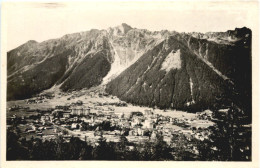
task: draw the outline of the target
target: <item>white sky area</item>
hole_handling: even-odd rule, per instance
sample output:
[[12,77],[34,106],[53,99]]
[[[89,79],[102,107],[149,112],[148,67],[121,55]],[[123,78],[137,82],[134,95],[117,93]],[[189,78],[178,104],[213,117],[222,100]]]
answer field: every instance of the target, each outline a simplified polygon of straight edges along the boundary
[[252,22],[249,22],[251,16],[249,10],[254,3],[246,2],[242,3],[230,2],[215,2],[203,1],[199,3],[186,1],[184,2],[179,1],[175,2],[129,2],[81,2],[73,3],[69,2],[47,3],[15,2],[2,4],[5,13],[2,13],[7,31],[7,39],[6,43],[7,50],[13,49],[30,40],[35,40],[39,42],[54,38],[58,38],[66,34],[90,30],[91,29],[105,29],[125,23],[135,28],[141,28],[151,30],[174,30],[180,32],[197,32],[224,31],[238,27],[251,27]]

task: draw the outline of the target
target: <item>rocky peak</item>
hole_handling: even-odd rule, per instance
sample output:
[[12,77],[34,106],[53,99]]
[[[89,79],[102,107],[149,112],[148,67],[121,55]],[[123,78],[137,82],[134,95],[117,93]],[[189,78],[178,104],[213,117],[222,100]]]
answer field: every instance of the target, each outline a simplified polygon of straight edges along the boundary
[[124,34],[125,34],[130,30],[133,28],[125,23],[123,23],[119,26],[117,26],[120,31]]
[[123,35],[127,34],[127,32],[131,30],[132,28],[133,30],[133,28],[125,23],[122,23],[121,25],[111,28],[109,28],[108,32],[111,33],[116,36],[117,35]]
[[129,25],[125,23],[123,23],[120,25],[126,29],[131,29],[133,28]]

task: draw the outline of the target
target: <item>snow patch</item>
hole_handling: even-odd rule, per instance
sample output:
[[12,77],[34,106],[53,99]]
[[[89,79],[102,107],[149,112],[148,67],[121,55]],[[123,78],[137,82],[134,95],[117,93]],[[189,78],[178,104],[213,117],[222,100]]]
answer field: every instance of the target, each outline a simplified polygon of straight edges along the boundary
[[193,96],[193,82],[191,78],[190,79],[190,84],[191,96]]
[[110,39],[109,43],[111,44],[112,49],[114,52],[114,60],[112,64],[111,63],[111,68],[107,75],[103,78],[103,82],[102,83],[103,85],[108,83],[110,81],[116,77],[126,69],[137,61],[143,53],[142,51],[138,51],[138,44],[135,48],[135,50],[131,50],[134,52],[134,57],[131,61],[126,57],[128,57],[127,55],[128,49],[126,48],[122,48],[114,46],[113,42]]
[[147,84],[145,81],[142,86],[143,87],[145,92],[146,92],[146,88]]
[[125,67],[122,66],[120,62],[120,58],[112,42],[110,40],[110,43],[113,49],[115,54],[114,55],[114,61],[111,65],[111,68],[107,75],[103,78],[103,84],[104,84],[108,83],[111,79],[119,74],[124,70],[125,70]]
[[168,72],[173,69],[180,69],[181,67],[180,48],[179,50],[175,51],[177,52],[171,51],[165,59],[163,63],[162,64],[161,70],[166,70],[164,71]]
[[196,103],[195,102],[195,101],[193,97],[193,82],[191,78],[190,78],[189,82],[190,84],[190,88],[192,100],[191,101],[186,103],[187,106],[189,106]]

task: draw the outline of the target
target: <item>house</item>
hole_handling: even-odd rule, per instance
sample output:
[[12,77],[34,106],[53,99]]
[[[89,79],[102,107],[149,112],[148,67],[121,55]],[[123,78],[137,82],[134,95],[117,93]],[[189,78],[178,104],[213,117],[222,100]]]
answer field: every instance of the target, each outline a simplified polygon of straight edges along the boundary
[[104,116],[104,114],[102,110],[98,110],[97,113],[98,116]]
[[131,123],[132,128],[133,127],[137,125],[141,125],[142,122],[140,118],[135,117],[135,119],[134,117]]
[[62,112],[65,110],[59,109],[55,109],[54,112],[53,110],[51,114],[55,116],[62,116]]
[[129,136],[134,136],[134,130],[130,130],[129,132]]
[[81,121],[88,123],[92,122],[91,121],[91,119],[84,117],[83,118],[82,116]]
[[210,120],[214,117],[211,116],[213,116],[213,112],[209,110],[206,110],[202,112],[197,112],[196,115],[197,118],[205,120]]
[[153,131],[151,135],[151,139],[156,139],[156,137],[157,131]]
[[50,121],[53,122],[54,120],[54,116],[52,115],[48,116],[50,117]]
[[76,105],[80,106],[84,103],[80,100],[78,100],[76,103]]
[[144,136],[144,130],[141,128],[137,128],[137,134],[140,136]]
[[56,108],[54,109],[65,110],[69,110],[69,106],[64,106],[58,105],[54,107]]
[[36,100],[34,99],[28,99],[26,103],[29,104],[37,103],[36,102]]
[[127,146],[127,149],[130,151],[134,150],[134,146]]
[[150,110],[146,110],[148,109],[144,110],[144,114],[145,116],[149,116],[153,115],[153,112]]
[[149,119],[146,119],[143,123],[143,128],[152,129],[154,126],[153,120]]
[[136,112],[131,112],[130,117],[131,118],[133,118],[137,116],[143,116],[143,113],[138,111]]
[[169,146],[171,143],[172,136],[163,136],[163,139]]
[[193,134],[193,131],[189,129],[184,129],[180,131],[184,134]]
[[50,121],[50,118],[49,114],[45,114],[41,116],[41,122]]
[[121,118],[125,118],[125,114],[123,113],[122,113],[118,116]]
[[71,129],[78,129],[79,128],[79,124],[77,123],[72,123],[71,125]]
[[70,118],[71,112],[63,112],[62,114],[63,118]]
[[122,122],[121,121],[121,126],[126,128],[130,128],[130,124],[131,126],[130,122],[126,121]]
[[74,115],[86,115],[90,114],[90,108],[76,107],[75,107],[71,109],[71,114]]

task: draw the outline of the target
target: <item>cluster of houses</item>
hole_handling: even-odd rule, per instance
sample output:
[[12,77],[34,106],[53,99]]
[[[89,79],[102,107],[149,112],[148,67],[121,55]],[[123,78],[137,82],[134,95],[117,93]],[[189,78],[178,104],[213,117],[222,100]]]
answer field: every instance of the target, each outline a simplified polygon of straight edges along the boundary
[[[40,112],[40,118],[34,124],[40,126],[30,130],[39,134],[44,133],[39,128],[58,130],[66,130],[67,134],[63,134],[66,140],[72,136],[77,136],[84,141],[86,139],[95,143],[99,138],[101,134],[109,141],[118,142],[122,133],[127,138],[129,142],[140,143],[150,140],[156,139],[156,134],[161,133],[165,142],[171,144],[173,137],[182,134],[189,140],[193,138],[200,140],[208,138],[209,134],[206,129],[204,130],[192,129],[191,124],[192,120],[185,118],[177,118],[155,114],[153,110],[147,109],[142,112],[136,111],[129,113],[120,112],[115,112],[115,106],[127,106],[127,103],[122,101],[104,102],[90,102],[84,104],[80,99],[72,103],[64,105],[59,105],[54,108]],[[197,119],[210,120],[212,117],[212,111],[204,111],[196,114]],[[102,130],[101,126],[104,122],[108,122],[112,130]],[[88,96],[95,97],[106,97],[106,94],[99,94],[90,92]],[[42,100],[47,99],[44,97],[38,97],[37,99]],[[81,94],[69,98],[74,100],[74,97],[81,96]],[[86,129],[83,125],[87,125],[91,130]],[[54,134],[53,132],[50,136]]]
[[[169,145],[173,136],[177,134],[183,134],[189,139],[195,138],[199,140],[207,139],[210,133],[205,130],[201,131],[195,130],[190,127],[190,120],[186,119],[174,118],[167,116],[163,116],[158,114],[154,114],[153,110],[144,110],[144,112],[119,113],[115,113],[114,108],[108,105],[104,105],[94,104],[84,105],[80,102],[77,102],[67,106],[56,106],[52,113],[46,113],[40,117],[41,123],[45,124],[49,122],[77,133],[77,135],[81,135],[83,140],[86,135],[88,139],[98,140],[94,137],[99,134],[102,130],[100,130],[99,126],[102,122],[109,121],[110,127],[118,128],[117,130],[109,131],[104,132],[104,136],[108,138],[110,142],[111,141],[118,141],[118,135],[124,134],[129,141],[134,142],[141,142],[145,139],[154,139],[158,132],[162,133],[165,142],[166,141]],[[207,111],[197,114],[198,119],[210,119],[209,115],[211,111]],[[87,123],[90,127],[98,127],[93,133],[93,130],[86,130],[82,131],[82,127],[83,123]],[[206,117],[204,117],[206,113]],[[90,135],[89,133],[92,131]]]
[[54,94],[50,93],[44,93],[46,94],[41,94],[37,95],[33,98],[25,100],[27,104],[37,104],[45,102],[47,102],[48,99],[52,99],[54,96]]
[[[206,129],[193,129],[191,126],[191,120],[186,118],[173,118],[173,117],[156,114],[152,110],[148,109],[141,112],[138,111],[129,113],[115,113],[114,105],[95,103],[84,104],[79,100],[75,102],[67,105],[59,105],[52,109],[44,110],[40,113],[40,118],[34,122],[36,125],[35,129],[30,129],[28,133],[37,133],[37,135],[42,135],[42,131],[37,127],[44,128],[53,129],[57,127],[69,131],[69,134],[78,135],[83,141],[85,138],[96,142],[101,131],[103,132],[105,137],[110,141],[118,142],[120,135],[124,134],[129,141],[138,143],[149,139],[150,140],[155,139],[157,133],[162,133],[165,142],[171,144],[172,139],[175,135],[184,134],[188,140],[194,138],[201,140],[207,139],[210,134]],[[212,111],[204,111],[196,114],[197,119],[203,119],[210,120],[212,116]],[[98,127],[104,122],[109,122],[110,127],[115,129],[106,132]],[[97,128],[94,130],[82,130],[82,125],[86,124],[93,128]]]
[[[59,105],[54,108],[37,110],[37,113],[40,114],[39,118],[30,124],[26,131],[29,134],[35,134],[43,138],[56,138],[53,136],[62,134],[65,140],[69,140],[70,136],[77,136],[81,139],[90,141],[96,143],[101,135],[105,137],[107,141],[119,142],[121,135],[125,135],[129,142],[140,143],[150,140],[156,139],[158,132],[162,135],[165,142],[171,145],[174,138],[184,134],[186,141],[191,141],[195,139],[202,141],[209,138],[211,133],[207,127],[202,127],[203,124],[193,124],[200,120],[206,123],[211,122],[216,120],[216,114],[209,110],[206,110],[202,112],[197,112],[194,118],[176,118],[159,114],[155,114],[153,110],[147,109],[142,112],[138,111],[134,111],[130,113],[119,112],[115,112],[115,107],[126,107],[127,103],[123,101],[99,102],[92,102],[84,103],[80,100],[75,100],[75,102],[64,105]],[[92,98],[102,98],[110,96],[105,93],[91,92],[87,94],[84,92],[72,92],[71,94],[65,93],[59,93],[58,96],[65,96],[72,95],[68,100],[76,98],[83,95],[86,96],[85,99]],[[46,101],[54,97],[54,94],[43,94],[36,97],[26,100],[26,104],[39,103]],[[8,111],[14,111],[22,109],[28,112],[34,112],[35,110],[20,106],[11,106]],[[252,125],[244,125],[240,128],[244,130],[240,132],[241,137],[250,131]],[[220,109],[218,114],[224,118],[227,116],[229,109]],[[187,147],[193,154],[198,152],[191,143],[187,143]],[[101,125],[107,122],[112,129],[110,130],[103,130]],[[17,116],[10,116],[10,120],[16,120]],[[242,150],[247,151],[249,147],[245,146]],[[86,129],[83,125],[87,125],[91,130]],[[115,99],[117,98],[112,96],[111,99]],[[245,140],[242,138],[241,142]]]
[[210,120],[210,122],[213,118],[213,112],[210,110],[206,110],[202,112],[196,112],[196,116],[198,119],[205,120]]

